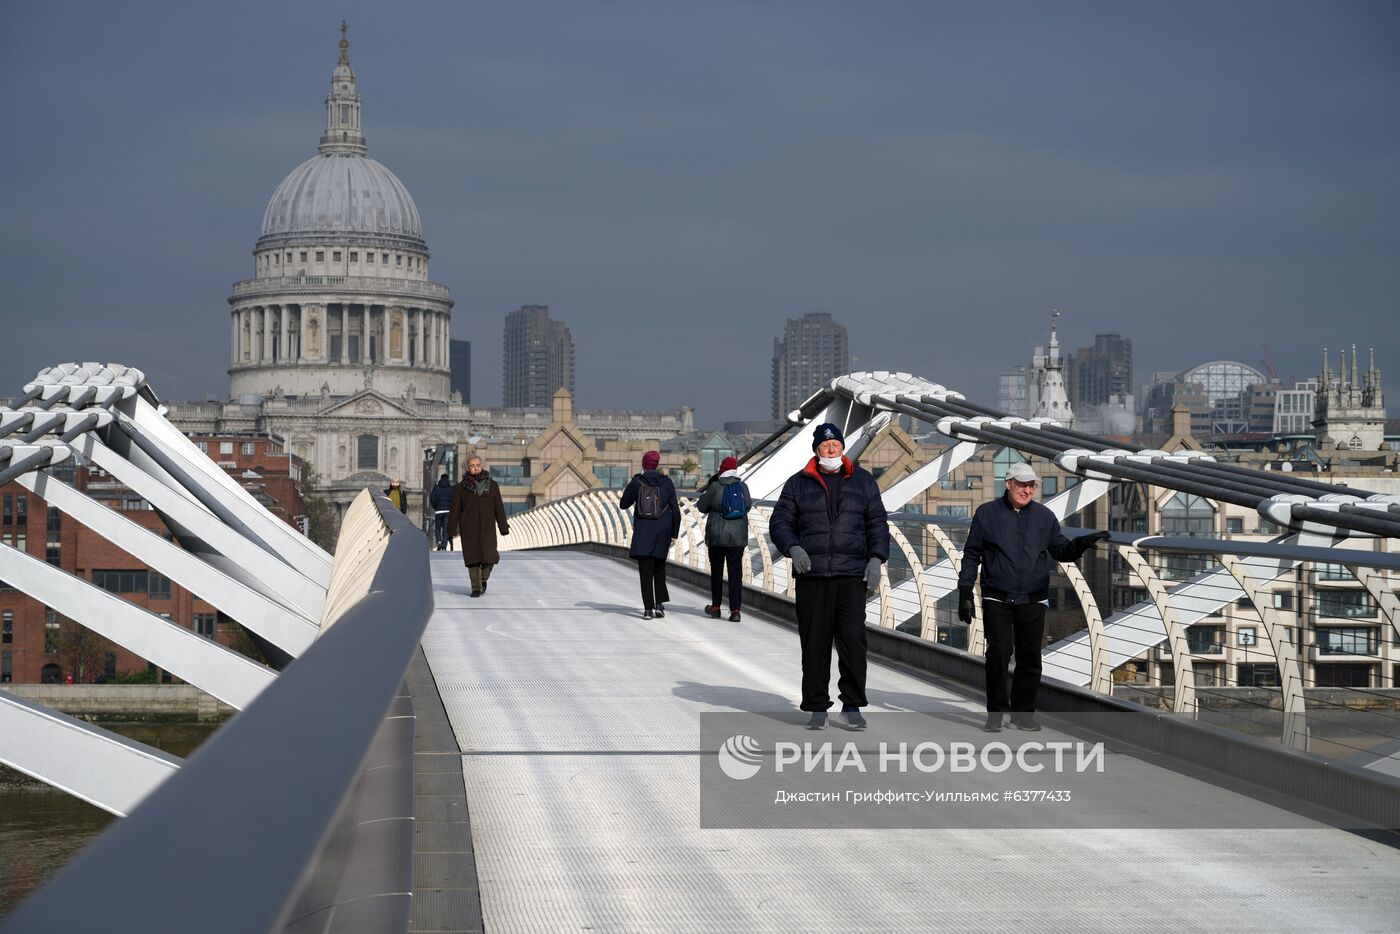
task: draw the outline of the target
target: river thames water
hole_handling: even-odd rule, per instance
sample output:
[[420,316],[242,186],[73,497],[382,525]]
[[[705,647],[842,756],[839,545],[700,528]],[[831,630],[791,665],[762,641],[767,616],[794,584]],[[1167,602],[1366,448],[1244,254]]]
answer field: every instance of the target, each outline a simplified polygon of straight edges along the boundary
[[[100,834],[115,817],[74,797],[41,786],[26,784],[21,787],[0,786],[0,916],[7,914],[15,905],[57,871]],[[182,757],[188,756],[219,724],[143,724],[102,724],[105,728]]]

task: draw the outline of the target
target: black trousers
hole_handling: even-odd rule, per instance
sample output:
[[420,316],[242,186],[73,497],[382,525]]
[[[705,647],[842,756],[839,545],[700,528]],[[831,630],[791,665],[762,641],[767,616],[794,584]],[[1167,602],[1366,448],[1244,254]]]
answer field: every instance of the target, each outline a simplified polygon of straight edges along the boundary
[[831,651],[834,643],[838,658],[839,696],[844,705],[866,707],[866,593],[864,581],[861,577],[807,577],[798,579],[796,586],[796,612],[802,651],[802,711],[825,711],[832,706],[829,691]]
[[[1013,605],[985,599],[982,604],[986,642],[985,673],[987,693],[987,711],[992,712],[1028,712],[1034,710],[1042,671],[1041,651],[1045,627],[1046,605],[1039,603]],[[1008,667],[1014,651],[1016,664],[1008,695]]]
[[659,558],[651,557],[640,557],[636,559],[638,563],[643,605],[645,610],[652,610],[657,604],[669,602],[670,598],[666,582],[666,564],[667,560],[664,556]]
[[729,578],[729,606],[732,612],[741,609],[743,581],[742,576],[742,557],[745,550],[742,546],[708,547],[712,601],[712,605],[718,607],[721,602],[726,566]]

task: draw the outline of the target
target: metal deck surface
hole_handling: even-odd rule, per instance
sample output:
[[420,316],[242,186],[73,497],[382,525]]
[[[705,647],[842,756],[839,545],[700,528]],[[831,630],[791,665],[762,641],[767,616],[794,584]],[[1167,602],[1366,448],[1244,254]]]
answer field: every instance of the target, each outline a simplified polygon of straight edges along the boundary
[[[471,599],[466,572],[455,552],[432,555],[436,610],[422,644],[461,749],[485,931],[983,931],[1001,928],[1076,931],[1394,931],[1400,910],[1400,850],[1325,826],[1301,830],[700,830],[698,797],[699,713],[796,711],[799,659],[796,632],[749,616],[739,625],[703,616],[708,596],[675,584],[665,620],[642,621],[635,570],[622,562],[578,552],[506,553],[484,598]],[[965,714],[972,725],[983,715],[966,690],[942,686],[873,662],[868,677],[871,720],[887,709]],[[1233,792],[1159,768],[1159,793],[1179,798],[1182,806],[1232,807]]]

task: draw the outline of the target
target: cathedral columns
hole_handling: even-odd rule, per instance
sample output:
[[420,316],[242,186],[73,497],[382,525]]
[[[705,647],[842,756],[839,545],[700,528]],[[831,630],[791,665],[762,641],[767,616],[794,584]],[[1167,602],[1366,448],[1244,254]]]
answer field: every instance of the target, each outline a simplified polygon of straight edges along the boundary
[[424,338],[423,334],[424,326],[423,314],[421,309],[413,308],[410,313],[413,324],[412,338],[414,345],[413,362],[415,366],[422,366],[424,358]]

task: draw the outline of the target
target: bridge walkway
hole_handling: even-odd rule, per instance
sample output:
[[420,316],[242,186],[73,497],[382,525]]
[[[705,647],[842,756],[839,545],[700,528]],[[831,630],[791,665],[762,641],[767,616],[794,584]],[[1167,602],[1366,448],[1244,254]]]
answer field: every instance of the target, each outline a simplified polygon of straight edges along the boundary
[[[745,711],[793,720],[795,739],[845,737],[801,732],[794,699],[799,681],[796,633],[748,612],[742,624],[709,619],[700,611],[708,596],[677,583],[665,620],[641,620],[635,571],[624,562],[573,551],[507,553],[484,598],[471,599],[465,570],[454,552],[431,556],[436,608],[422,644],[460,748],[486,931],[881,931],[1018,929],[1029,923],[1042,930],[1394,930],[1400,850],[1320,824],[1289,830],[1008,829],[886,830],[701,830],[698,773],[700,713]],[[868,678],[872,735],[885,712],[914,710],[940,719],[950,739],[984,740],[981,708],[967,688],[872,662]],[[1195,778],[1143,762],[1139,778],[1180,808],[1261,809],[1258,826],[1270,826],[1269,806]],[[1131,814],[1119,814],[1104,826],[1131,824]],[[1055,718],[1046,718],[1045,738],[1055,737]]]

